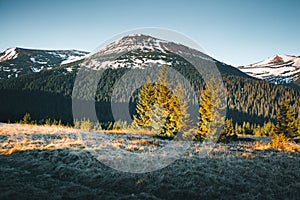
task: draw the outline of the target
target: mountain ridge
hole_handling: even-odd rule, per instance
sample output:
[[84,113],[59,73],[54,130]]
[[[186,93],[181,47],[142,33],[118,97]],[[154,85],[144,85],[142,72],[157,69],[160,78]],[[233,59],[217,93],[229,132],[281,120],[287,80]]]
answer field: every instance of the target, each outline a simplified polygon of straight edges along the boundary
[[31,49],[16,47],[12,48],[8,48],[0,53],[0,79],[8,79],[14,77],[18,77],[19,75],[32,73],[40,71],[44,69],[50,69],[57,66],[81,59],[85,56],[89,54],[89,52],[82,51],[78,50],[49,50]]
[[[131,48],[126,45],[124,46],[130,50],[122,54],[123,49],[116,45],[112,48],[111,54],[117,53],[118,57],[112,57],[116,60],[107,60],[110,54],[90,54],[82,60],[54,67],[48,70],[41,70],[40,72],[25,74],[16,78],[12,78],[4,80],[0,80],[0,89],[1,93],[0,100],[0,121],[7,121],[8,118],[13,121],[18,120],[28,111],[36,121],[44,120],[48,118],[55,119],[61,119],[63,123],[73,123],[72,110],[72,99],[74,84],[77,76],[80,69],[85,66],[84,71],[97,75],[99,73],[93,70],[101,70],[102,76],[98,83],[96,93],[91,94],[86,91],[80,93],[80,97],[84,100],[92,95],[94,97],[97,116],[101,121],[110,122],[114,120],[111,108],[112,93],[116,96],[115,102],[120,105],[129,100],[123,95],[130,93],[131,100],[129,105],[130,113],[134,114],[135,103],[138,97],[136,92],[132,93],[131,88],[137,88],[137,92],[141,82],[145,81],[149,76],[145,72],[149,68],[145,66],[160,68],[164,64],[169,63],[171,68],[176,71],[188,80],[185,86],[188,88],[192,86],[193,90],[199,95],[194,96],[191,92],[187,93],[187,97],[190,101],[190,107],[191,113],[197,117],[198,113],[198,101],[200,93],[205,87],[205,83],[197,71],[189,61],[176,53],[180,51],[184,54],[194,54],[202,55],[199,61],[203,60],[210,65],[216,66],[222,77],[227,95],[227,118],[232,118],[234,122],[239,123],[246,121],[262,124],[267,121],[275,119],[276,114],[276,110],[281,101],[282,96],[289,96],[293,97],[293,104],[295,111],[299,103],[299,91],[291,87],[287,87],[270,83],[266,81],[251,77],[234,67],[213,59],[202,53],[179,44],[175,44],[171,43],[168,47],[170,51],[166,48],[161,51],[156,42],[152,40],[155,49],[148,47],[144,49]],[[142,75],[128,80],[124,88],[115,87],[115,85],[130,70],[135,70]],[[86,62],[90,61],[89,58],[93,58],[95,62],[101,62],[89,68]],[[209,67],[200,74],[211,73],[211,68]],[[121,65],[110,66],[113,61]],[[137,42],[139,41],[129,39],[128,43]],[[169,80],[177,80],[176,77],[170,77]],[[105,61],[106,65],[101,66]],[[205,60],[206,58],[210,59],[210,61]],[[164,62],[157,62],[159,60]]]
[[269,82],[271,82],[277,84],[286,84],[299,81],[300,75],[300,56],[287,55],[283,54],[278,54],[261,61],[247,65],[243,66],[239,66],[238,69],[251,76],[256,78],[263,79]]

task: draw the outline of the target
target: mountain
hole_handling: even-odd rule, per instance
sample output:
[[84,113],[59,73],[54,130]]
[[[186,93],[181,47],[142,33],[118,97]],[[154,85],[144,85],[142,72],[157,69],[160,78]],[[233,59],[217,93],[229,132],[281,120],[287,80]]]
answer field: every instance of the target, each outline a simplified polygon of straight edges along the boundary
[[[129,71],[144,72],[151,67],[155,67],[159,68],[164,64],[175,70],[185,77],[198,95],[196,98],[189,92],[186,97],[190,100],[190,109],[194,114],[198,114],[198,107],[197,100],[201,91],[205,85],[203,79],[198,76],[196,71],[191,63],[181,55],[190,55],[194,54],[199,56],[199,62],[206,61],[217,66],[220,72],[227,91],[227,117],[232,118],[234,122],[241,123],[245,121],[262,124],[269,120],[274,121],[278,106],[284,96],[290,96],[293,103],[293,108],[296,112],[298,107],[300,107],[300,96],[299,91],[289,87],[274,84],[249,76],[238,69],[217,60],[199,51],[186,46],[145,35],[129,35],[111,43],[99,49],[88,55],[83,59],[65,64],[60,60],[57,66],[50,69],[34,73],[30,73],[14,78],[0,80],[0,121],[6,121],[9,119],[12,121],[19,120],[27,112],[31,113],[32,118],[39,122],[48,118],[62,119],[63,123],[73,123],[72,110],[72,95],[74,83],[80,69],[91,70],[92,74],[96,74],[101,71],[102,77],[98,83],[96,94],[88,94],[88,91],[84,91],[80,94],[94,97],[97,115],[100,120],[108,122],[114,120],[111,108],[112,94],[115,94],[117,103],[122,104],[129,100],[123,98],[125,93],[130,93],[131,97],[129,105],[130,113],[134,115],[138,89],[140,82],[146,80],[148,75],[146,74],[133,79],[127,79],[125,88],[121,89],[114,86],[118,81],[123,78],[125,73]],[[15,53],[7,54],[6,59],[11,59],[3,62],[14,60],[21,55],[15,56]],[[138,88],[135,92],[130,91],[130,88]],[[203,74],[212,72],[209,69]],[[176,52],[182,52],[177,55]]]
[[174,49],[182,51],[186,53],[193,53],[197,52],[204,59],[213,61],[213,59],[207,55],[195,50],[179,44],[173,43],[163,40],[146,35],[136,34],[138,35],[132,35],[126,36],[121,39],[111,43],[103,48],[100,49],[90,57],[95,61],[98,56],[100,58],[107,55],[114,55],[123,54],[126,50],[130,49],[132,53],[126,56],[122,56],[116,59],[111,62],[105,62],[105,66],[100,64],[99,62],[92,62],[89,67],[93,69],[106,68],[118,68],[122,67],[135,68],[144,68],[152,64],[165,64],[172,65],[171,61],[165,57],[171,54],[171,50]]
[[5,79],[15,77],[17,77],[22,74],[27,74],[40,71],[44,69],[50,69],[53,67],[63,64],[75,61],[79,59],[83,59],[88,53],[83,51],[73,50],[45,50],[27,49],[21,48],[15,47],[17,48],[10,48],[0,53],[0,79]]
[[238,67],[241,71],[247,73],[247,74],[256,78],[263,79],[270,82],[277,84],[286,84],[294,82],[299,80],[300,76],[300,56],[280,55],[276,55],[260,62],[252,64],[246,66],[242,66]]
[[[176,61],[175,55],[169,51],[176,49],[177,51],[200,55],[202,59],[215,62],[218,67],[223,72],[233,73],[238,75],[245,76],[245,75],[233,67],[218,61],[203,53],[180,44],[173,43],[146,35],[131,35],[114,42],[95,52],[89,57],[89,52],[87,52],[76,50],[43,50],[19,48],[9,48],[0,53],[0,79],[5,79],[17,77],[22,74],[29,74],[35,72],[39,72],[44,69],[48,70],[58,66],[78,61],[84,59],[93,59],[93,63],[90,63],[89,67],[94,70],[106,68],[111,68],[115,69],[124,67],[129,68],[143,68],[152,64],[174,64],[170,60]],[[132,52],[110,62],[105,62],[105,66],[102,66],[95,62],[95,57],[103,57],[110,54],[117,54],[130,47],[136,49]]]
[[[199,51],[180,44],[175,43],[160,39],[147,35],[138,34],[136,35],[132,35],[126,36],[119,40],[115,41],[100,49],[93,53],[87,60],[87,61],[91,58],[92,62],[85,62],[85,66],[95,70],[100,69],[109,69],[107,68],[115,69],[124,67],[132,69],[138,68],[142,69],[148,66],[155,65],[160,65],[165,64],[174,66],[175,65],[180,65],[184,66],[188,63],[185,59],[181,60],[174,52],[196,55],[202,59],[214,62],[221,71],[231,73],[242,76],[248,76],[233,67],[226,64],[218,61],[211,57]],[[110,55],[114,55],[123,54],[127,48],[131,51],[127,53],[116,58],[111,61],[103,62],[103,57]],[[97,57],[101,59],[97,63]]]

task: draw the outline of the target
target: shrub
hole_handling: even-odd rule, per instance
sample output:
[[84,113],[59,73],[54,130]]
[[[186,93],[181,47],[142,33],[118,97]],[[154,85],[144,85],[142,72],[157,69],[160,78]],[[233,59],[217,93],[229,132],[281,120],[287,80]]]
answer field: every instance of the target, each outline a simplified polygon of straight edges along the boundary
[[279,149],[284,149],[284,144],[290,141],[290,138],[287,137],[283,134],[275,134],[273,135],[272,136],[271,143],[272,147]]
[[126,121],[117,121],[115,122],[114,123],[112,129],[114,130],[127,129],[129,127]]
[[237,138],[234,127],[232,121],[232,119],[227,119],[225,122],[223,129],[221,132],[221,133],[219,137],[218,142],[228,142],[236,139]]
[[59,122],[55,119],[54,119],[51,125],[55,125],[54,126],[59,124]]
[[113,123],[111,122],[110,121],[106,128],[108,130],[112,130],[113,128]]
[[93,127],[94,130],[103,130],[101,124],[98,122],[96,122]]
[[80,121],[75,119],[74,124],[74,128],[76,129],[80,129],[80,126],[81,122]]
[[22,124],[32,124],[33,123],[31,119],[31,117],[29,113],[25,113],[25,115],[24,115],[22,120],[19,122]]
[[49,117],[47,120],[46,118],[45,124],[49,126],[51,125],[51,121]]
[[82,120],[80,125],[80,129],[90,131],[92,128],[92,123],[89,119],[85,120],[86,119]]

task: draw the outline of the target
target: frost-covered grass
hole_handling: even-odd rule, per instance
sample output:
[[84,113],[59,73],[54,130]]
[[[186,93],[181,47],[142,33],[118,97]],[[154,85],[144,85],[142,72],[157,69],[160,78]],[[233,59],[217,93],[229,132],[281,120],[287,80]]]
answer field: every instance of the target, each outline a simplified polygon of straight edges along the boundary
[[99,138],[93,147],[98,148],[104,147],[109,148],[121,148],[130,151],[134,151],[136,150],[143,151],[151,149],[156,149],[157,146],[161,146],[162,143],[166,143],[166,141],[157,139],[155,140],[149,132],[145,131],[140,131],[139,134],[135,133],[131,129],[121,130],[107,130],[90,132],[72,128],[70,127],[42,125],[22,124],[0,124],[0,142],[1,146],[0,150],[0,154],[10,154],[16,151],[34,150],[35,149],[45,150],[63,148],[72,148],[74,147],[85,148],[90,138],[82,138],[89,135],[99,136]]
[[37,149],[45,150],[53,148],[64,148],[81,145],[76,135],[76,130],[71,128],[59,126],[50,126],[46,125],[40,126],[28,124],[0,124],[0,142],[1,146],[0,150],[0,154],[10,154],[16,151],[21,151]]
[[[0,127],[0,141],[2,150],[12,148],[19,143],[22,148],[17,148],[9,154],[0,153],[0,199],[298,199],[300,195],[300,153],[296,151],[292,152],[279,150],[272,148],[256,148],[255,142],[234,142],[227,144],[217,144],[207,157],[199,157],[200,145],[195,142],[182,157],[163,169],[143,174],[136,174],[121,172],[110,168],[98,161],[84,146],[77,137],[75,129],[58,127],[23,125],[2,125]],[[123,148],[128,151],[142,151],[134,148],[130,149],[129,146],[149,148],[154,147],[158,148],[168,142],[159,140],[152,142],[147,135],[137,136],[139,135],[129,136],[125,134],[109,134],[109,139],[105,145],[110,145],[111,148]],[[47,148],[43,145],[53,144],[54,146]]]

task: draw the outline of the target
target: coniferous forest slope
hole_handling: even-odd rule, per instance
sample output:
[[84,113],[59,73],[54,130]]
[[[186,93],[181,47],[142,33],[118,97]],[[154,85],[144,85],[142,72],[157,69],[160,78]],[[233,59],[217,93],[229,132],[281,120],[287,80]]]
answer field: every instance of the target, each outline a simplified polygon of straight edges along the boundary
[[[19,120],[27,112],[31,114],[33,119],[41,122],[47,118],[56,119],[61,119],[63,123],[67,123],[72,124],[73,120],[72,115],[71,101],[72,91],[80,61],[56,67],[50,70],[46,70],[36,73],[19,76],[20,77],[0,81],[0,90],[1,94],[0,101],[0,120],[4,122],[8,120],[13,121]],[[276,116],[276,111],[280,103],[284,97],[290,97],[294,112],[298,113],[299,101],[299,92],[298,87],[278,85],[250,77],[230,66],[218,62],[217,66],[220,71],[227,90],[227,118],[232,118],[234,122],[243,123],[244,121],[261,124],[269,120],[274,121]],[[116,81],[129,69],[125,68],[120,68],[116,69],[106,69],[103,76],[106,79],[101,79],[98,85],[97,93],[95,97],[98,116],[101,121],[113,121],[109,104],[113,86]],[[203,87],[203,80],[197,79],[194,69],[187,64],[186,66],[174,65],[172,67],[188,78],[197,91]],[[133,98],[131,113],[135,112],[134,108],[137,97],[137,93]],[[195,106],[191,100],[190,105],[191,107]],[[140,77],[142,81],[148,77]],[[68,69],[72,66],[72,71]],[[135,69],[139,71],[144,69]],[[119,103],[122,103],[122,98]]]

